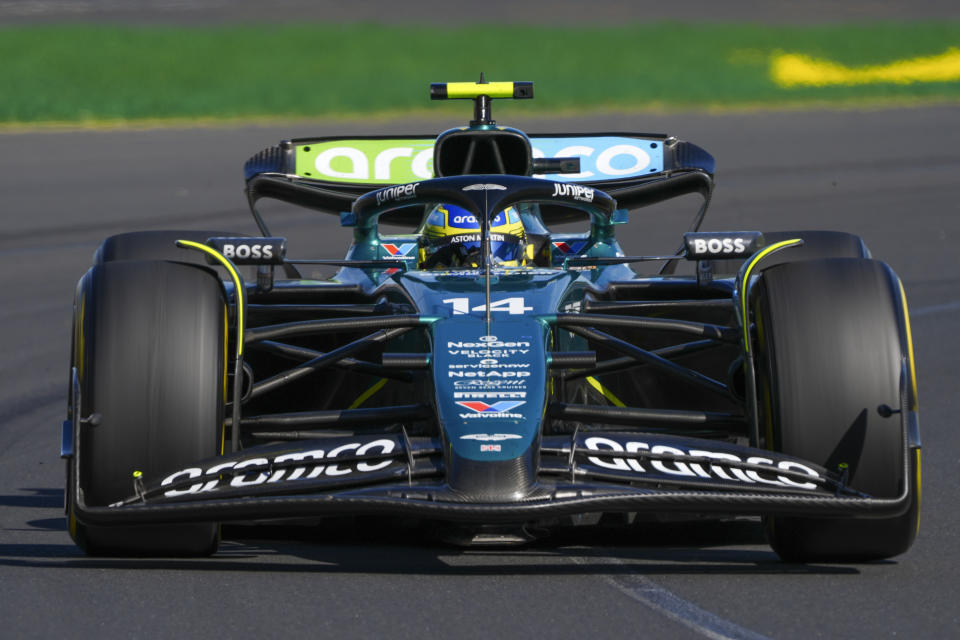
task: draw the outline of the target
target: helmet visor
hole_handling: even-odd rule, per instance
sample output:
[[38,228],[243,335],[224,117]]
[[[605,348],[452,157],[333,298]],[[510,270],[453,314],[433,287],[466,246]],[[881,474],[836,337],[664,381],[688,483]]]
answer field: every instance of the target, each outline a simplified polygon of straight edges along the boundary
[[[449,237],[443,242],[431,248],[431,254],[428,262],[430,267],[479,267],[483,265],[481,235],[477,234],[465,234]],[[505,234],[491,233],[491,240],[490,245],[493,265],[518,266],[523,255],[523,242],[517,237]]]

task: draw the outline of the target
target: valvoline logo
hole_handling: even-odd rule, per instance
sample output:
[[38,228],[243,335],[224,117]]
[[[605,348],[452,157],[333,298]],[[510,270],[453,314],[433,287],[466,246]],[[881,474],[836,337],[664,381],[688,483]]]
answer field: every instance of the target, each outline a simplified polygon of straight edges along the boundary
[[415,243],[405,243],[398,245],[390,243],[383,243],[381,246],[392,256],[406,256],[418,245]]
[[458,401],[457,404],[478,413],[503,413],[508,412],[526,403],[524,401],[499,401],[493,404],[489,404],[481,401]]
[[579,241],[570,241],[572,242],[556,241],[552,242],[553,246],[562,254],[577,254],[584,248],[587,243],[586,239]]

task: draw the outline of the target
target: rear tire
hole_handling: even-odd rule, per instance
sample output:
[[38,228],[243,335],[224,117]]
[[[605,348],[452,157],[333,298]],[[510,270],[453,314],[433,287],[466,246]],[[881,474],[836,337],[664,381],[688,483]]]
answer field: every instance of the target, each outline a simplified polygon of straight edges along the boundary
[[[919,447],[908,449],[908,473],[904,476],[903,422],[911,408],[901,406],[901,376],[905,360],[907,376],[912,376],[907,320],[896,275],[883,262],[861,259],[827,259],[787,263],[765,270],[755,289],[754,308],[758,339],[757,345],[761,431],[765,431],[767,448],[814,462],[836,472],[845,463],[851,487],[877,498],[898,498],[907,486],[912,503],[902,516],[877,519],[834,519],[768,517],[765,523],[769,543],[784,561],[855,561],[885,558],[904,553],[914,541],[919,517]],[[883,405],[905,411],[884,417],[878,409]]]
[[[85,275],[78,292],[74,362],[78,372],[84,417],[99,413],[100,424],[79,427],[79,457],[69,461],[71,465],[79,461],[79,484],[86,505],[105,506],[134,494],[132,473],[139,470],[149,480],[217,454],[220,445],[224,400],[225,301],[219,280],[205,268],[162,261],[110,262],[95,266]],[[68,482],[68,515],[72,539],[90,555],[183,556],[206,555],[216,551],[219,533],[216,523],[108,527],[87,525],[76,520],[72,482]]]

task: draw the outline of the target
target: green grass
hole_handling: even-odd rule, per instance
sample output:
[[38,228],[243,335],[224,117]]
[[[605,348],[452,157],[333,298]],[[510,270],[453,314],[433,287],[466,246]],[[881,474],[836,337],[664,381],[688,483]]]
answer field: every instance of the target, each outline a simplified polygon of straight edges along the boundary
[[634,24],[616,27],[552,28],[525,26],[425,27],[360,24],[233,26],[199,28],[111,26],[37,26],[0,28],[0,123],[135,121],[149,119],[296,117],[403,112],[432,109],[427,92],[428,82],[476,80],[482,70],[490,80],[534,80],[537,98],[531,103],[496,104],[495,116],[570,110],[757,106],[958,100],[960,81],[783,89],[770,80],[770,61],[775,52],[801,53],[851,66],[885,64],[899,59],[939,54],[960,44],[960,21],[927,23],[786,27],[749,25]]

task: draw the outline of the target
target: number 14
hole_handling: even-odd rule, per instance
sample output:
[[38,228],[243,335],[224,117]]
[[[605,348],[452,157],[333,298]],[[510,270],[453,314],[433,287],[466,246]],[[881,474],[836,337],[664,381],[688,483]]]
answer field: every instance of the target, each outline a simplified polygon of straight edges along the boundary
[[[522,315],[533,308],[529,306],[525,306],[525,301],[523,297],[511,297],[495,301],[491,301],[490,312],[506,312],[511,315]],[[486,305],[482,304],[471,308],[469,298],[465,297],[453,298],[445,299],[441,302],[453,305],[453,315],[464,315],[473,312],[486,312]]]

